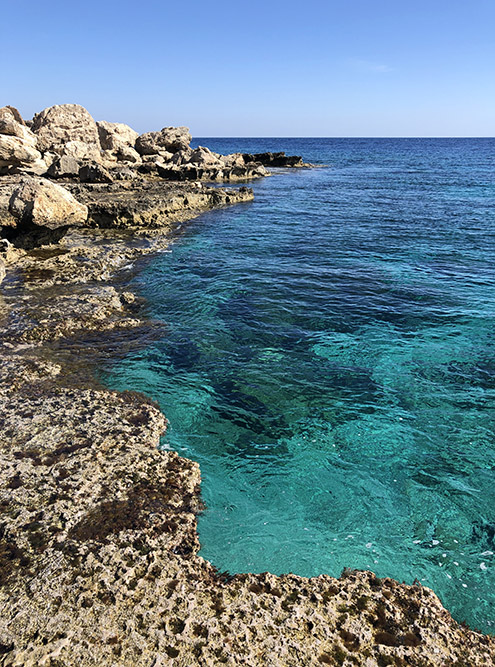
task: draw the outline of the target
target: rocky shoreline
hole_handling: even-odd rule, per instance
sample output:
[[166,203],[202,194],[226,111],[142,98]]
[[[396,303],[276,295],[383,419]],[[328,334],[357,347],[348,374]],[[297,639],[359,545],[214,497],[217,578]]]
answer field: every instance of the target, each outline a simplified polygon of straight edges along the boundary
[[0,210],[2,268],[0,396],[1,515],[0,520],[0,665],[180,665],[379,665],[494,665],[495,639],[456,623],[432,591],[418,584],[410,586],[366,572],[347,571],[339,578],[219,573],[198,555],[196,516],[201,510],[199,465],[157,447],[167,421],[156,406],[142,395],[108,391],[99,386],[91,370],[98,358],[91,351],[91,335],[108,346],[108,354],[125,351],[128,331],[130,346],[159,333],[159,326],[144,319],[139,300],[119,277],[139,258],[167,249],[178,226],[205,211],[228,205],[249,203],[254,195],[247,187],[221,188],[206,182],[239,181],[267,175],[267,167],[304,167],[302,158],[272,154],[219,156],[206,149],[190,149],[188,128],[169,128],[139,136],[124,124],[96,123],[82,107],[64,105],[43,111],[27,124],[13,107],[0,109]]

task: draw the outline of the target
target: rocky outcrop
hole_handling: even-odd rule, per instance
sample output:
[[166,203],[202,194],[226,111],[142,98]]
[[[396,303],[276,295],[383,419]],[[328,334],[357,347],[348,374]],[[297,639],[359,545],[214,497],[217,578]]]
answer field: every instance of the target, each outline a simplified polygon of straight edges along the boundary
[[312,166],[303,162],[302,156],[288,156],[283,152],[277,152],[275,153],[269,152],[252,154],[245,153],[241,155],[246,163],[253,162],[257,162],[268,167],[289,167],[291,168]]
[[159,132],[150,132],[140,135],[136,141],[135,147],[140,155],[148,155],[159,154],[163,151],[174,153],[181,150],[188,150],[192,138],[188,127],[165,127]]
[[428,667],[492,665],[495,660],[495,640],[455,623],[432,591],[419,585],[408,586],[367,572],[345,571],[339,579],[324,575],[310,579],[291,575],[221,573],[200,557],[195,518],[202,508],[199,496],[199,465],[157,447],[167,422],[156,406],[139,395],[63,386],[63,368],[31,354],[0,354],[0,519],[0,642],[3,665],[63,665],[140,667],[174,665],[237,665],[293,667],[331,665],[378,667],[389,665]]
[[123,146],[134,147],[139,134],[129,126],[123,123],[113,123],[105,121],[97,121],[97,127],[101,146],[103,150],[117,151]]
[[141,156],[135,149],[135,144],[138,137],[138,133],[128,126],[122,123],[112,123],[105,121],[99,121],[97,124],[104,160],[108,162],[129,162],[134,164],[141,163]]
[[[84,159],[99,159],[101,149],[97,125],[93,118],[85,108],[76,104],[62,104],[47,108],[34,116],[31,129],[37,137],[39,150],[43,152],[48,151],[61,155],[69,155],[73,157]],[[68,146],[72,141],[84,145]]]
[[26,224],[46,227],[50,229],[61,227],[79,225],[86,221],[88,214],[88,210],[86,206],[80,203],[64,188],[45,179],[33,179],[25,179],[14,191],[9,201],[9,211],[19,224],[25,226]]
[[0,173],[31,169],[38,173],[43,173],[46,169],[46,164],[43,163],[41,153],[36,149],[37,142],[37,138],[23,122],[18,111],[11,107],[4,107],[0,109]]
[[94,185],[87,187],[80,185],[71,186],[72,193],[89,208],[88,225],[103,228],[148,228],[161,229],[175,223],[184,221],[207,210],[242,202],[247,202],[253,199],[253,190],[243,187],[236,189],[224,189],[204,186],[200,184],[172,183],[147,181],[140,183],[117,183],[106,185]]

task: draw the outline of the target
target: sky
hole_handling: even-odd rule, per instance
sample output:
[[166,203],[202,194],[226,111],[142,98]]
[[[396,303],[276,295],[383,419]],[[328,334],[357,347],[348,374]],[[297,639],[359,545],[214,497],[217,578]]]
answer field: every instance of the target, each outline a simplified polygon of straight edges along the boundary
[[2,3],[2,64],[0,68],[0,106],[11,103],[26,118],[52,104],[80,103],[98,120],[125,122],[141,133],[170,125],[187,125],[196,137],[235,136],[397,137],[406,136],[495,136],[495,0],[296,0],[207,1],[89,0],[74,2],[21,0]]

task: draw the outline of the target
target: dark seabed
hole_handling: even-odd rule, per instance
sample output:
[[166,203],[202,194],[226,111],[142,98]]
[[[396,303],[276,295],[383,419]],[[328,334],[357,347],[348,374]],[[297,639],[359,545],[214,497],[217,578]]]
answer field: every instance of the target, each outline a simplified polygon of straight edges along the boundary
[[147,300],[150,315],[167,323],[167,336],[103,370],[103,378],[110,387],[139,389],[158,400],[171,424],[162,444],[200,462],[207,508],[198,522],[203,555],[222,570],[261,572],[339,575],[344,566],[363,569],[411,583],[415,578],[434,589],[457,620],[494,633],[495,627],[495,139],[205,139],[195,141],[220,152],[282,150],[328,166],[313,170],[287,171],[253,184],[256,202],[204,215],[190,224],[169,252],[155,258],[135,279],[133,285]]

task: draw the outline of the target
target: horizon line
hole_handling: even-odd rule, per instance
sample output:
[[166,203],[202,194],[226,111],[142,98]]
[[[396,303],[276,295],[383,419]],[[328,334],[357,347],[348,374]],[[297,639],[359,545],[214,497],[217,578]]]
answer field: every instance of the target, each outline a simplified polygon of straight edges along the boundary
[[454,136],[440,136],[398,135],[384,136],[386,135],[372,136],[327,136],[307,135],[303,136],[295,135],[286,136],[266,135],[245,135],[241,136],[229,135],[193,135],[193,139],[197,138],[206,139],[495,139],[495,135],[479,136],[470,135]]

